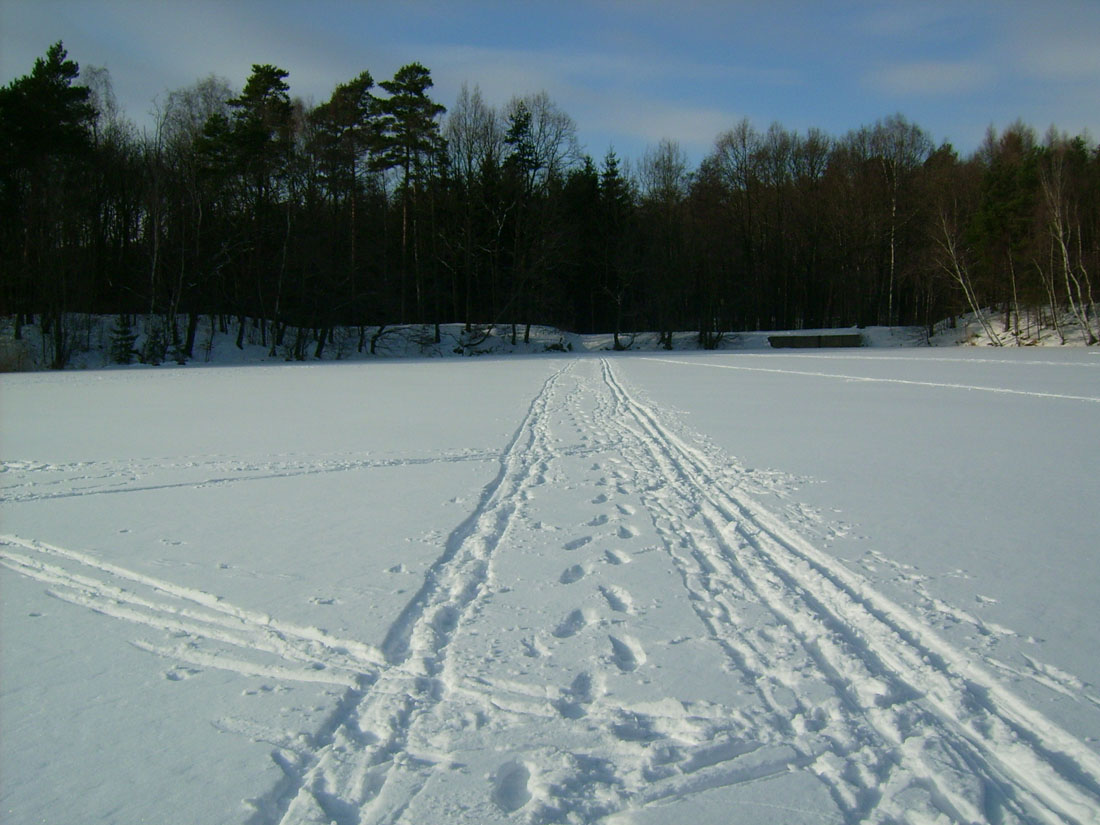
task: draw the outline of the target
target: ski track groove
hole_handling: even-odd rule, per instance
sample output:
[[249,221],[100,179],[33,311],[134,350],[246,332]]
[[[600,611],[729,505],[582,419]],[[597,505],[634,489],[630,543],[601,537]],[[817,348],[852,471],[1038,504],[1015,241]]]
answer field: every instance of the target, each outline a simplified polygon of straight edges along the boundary
[[[22,475],[25,480],[1,486],[0,501],[18,503],[89,496],[149,492],[185,488],[214,487],[243,483],[366,470],[500,460],[500,454],[491,450],[467,453],[419,458],[373,459],[304,464],[300,463],[252,463],[244,461],[205,461],[180,464],[150,463],[148,468],[140,461],[127,462],[112,471],[110,462],[81,463],[64,465],[27,465],[31,462],[4,462],[1,472]],[[190,470],[210,464],[221,466],[224,472],[237,472],[241,475],[225,475],[158,484],[134,484],[145,472],[172,469]],[[66,473],[77,467],[84,467],[106,463],[107,467],[101,475],[68,476],[58,479],[40,481],[33,476],[39,473]],[[89,481],[101,483],[75,489],[39,492],[39,488]],[[119,469],[128,474],[128,481],[118,481]]]
[[859,383],[884,383],[901,385],[984,392],[1037,398],[1056,399],[1100,403],[1100,397],[1014,389],[1009,388],[941,382],[839,374],[802,370],[745,366],[732,364],[718,364],[695,361],[686,361],[667,358],[644,357],[644,360],[680,365],[744,371],[795,375],[807,377],[826,378]]
[[[380,652],[363,642],[337,638],[318,628],[295,625],[229,603],[217,596],[197,589],[182,587],[120,566],[100,561],[91,555],[11,535],[0,535],[0,564],[47,585],[49,595],[102,614],[191,639],[205,640],[247,653],[269,654],[301,667],[295,670],[215,653],[187,652],[182,645],[173,650],[146,642],[134,642],[138,647],[164,656],[254,675],[266,675],[300,681],[338,684],[353,687],[370,678],[384,660]],[[135,586],[152,592],[148,596],[135,592]]]
[[[230,459],[175,465],[178,470],[213,465],[246,475],[135,487],[142,468],[127,463],[128,481],[111,485],[112,471],[73,477],[96,462],[59,465],[6,462],[1,469],[29,479],[6,488],[9,501],[198,486],[421,463],[497,460],[500,468],[468,516],[451,532],[415,594],[391,624],[380,648],[236,606],[209,592],[180,586],[64,547],[0,534],[0,564],[45,584],[52,596],[183,640],[173,647],[136,639],[134,646],[175,661],[278,679],[325,683],[344,688],[337,703],[307,744],[271,741],[281,780],[255,800],[248,825],[404,823],[435,771],[449,767],[452,755],[424,735],[454,701],[498,716],[497,723],[581,724],[597,739],[571,753],[546,740],[498,765],[486,790],[486,799],[507,817],[525,815],[528,823],[594,821],[614,813],[667,804],[710,790],[766,780],[795,770],[816,776],[846,822],[1100,823],[1100,757],[1024,702],[925,624],[802,536],[795,525],[755,502],[737,468],[722,469],[674,430],[664,414],[631,395],[609,359],[572,359],[547,378],[504,449],[412,459],[261,463]],[[560,584],[578,593],[593,567],[577,559],[605,536],[628,542],[638,535],[636,516],[650,520],[708,643],[718,646],[730,672],[755,699],[745,707],[671,701],[633,706],[609,695],[605,680],[631,678],[648,667],[646,651],[629,629],[639,611],[629,590],[612,583],[591,585],[621,626],[604,636],[606,654],[564,688],[464,673],[451,648],[459,628],[476,621],[494,587],[493,559],[539,487],[559,481],[561,458],[606,454],[606,491],[584,501],[609,508],[579,528],[603,528],[562,542]],[[545,635],[563,645],[606,624],[587,606],[546,617]],[[601,548],[597,557],[613,567],[631,560],[630,553]],[[1062,684],[1075,678],[1028,661],[1036,675]],[[99,481],[99,487],[42,493],[42,486]],[[573,428],[581,446],[564,444],[552,424]],[[536,635],[522,642],[532,657],[549,654]],[[38,482],[29,477],[48,471],[71,474],[62,480]],[[613,498],[630,494],[641,509]]]
[[[447,540],[445,551],[426,573],[422,587],[392,625],[382,646],[388,665],[360,701],[351,707],[302,772],[298,791],[273,820],[283,825],[315,821],[318,811],[328,817],[332,797],[360,812],[358,822],[397,822],[427,781],[433,762],[410,758],[406,749],[409,732],[416,719],[436,706],[457,681],[446,669],[447,647],[464,614],[489,586],[489,561],[527,489],[541,483],[552,454],[545,419],[559,379],[575,365],[572,361],[547,379],[507,447],[501,452],[499,475],[484,489],[477,507]],[[363,747],[344,749],[342,739],[361,740],[365,733],[376,741]]]
[[[852,732],[896,748],[908,740],[935,734],[985,783],[998,789],[1011,813],[1023,821],[1096,822],[1100,790],[1100,760],[1089,749],[1014,696],[978,666],[852,572],[826,556],[745,495],[723,487],[706,457],[670,432],[651,411],[628,394],[605,359],[602,374],[627,424],[677,496],[696,505],[713,539],[709,546],[695,545],[703,570],[726,581],[739,581],[789,629],[846,703]],[[982,820],[981,800],[974,800],[919,759],[901,756],[901,767],[927,786],[943,813],[958,821]],[[841,805],[851,819],[876,821],[890,800],[881,797],[873,802]],[[853,673],[888,683],[883,704],[861,698]],[[845,803],[848,790],[861,791],[832,785],[834,800]],[[906,738],[898,736],[911,726],[920,732]],[[739,541],[732,544],[726,536],[731,526]],[[701,578],[713,598],[718,591]]]

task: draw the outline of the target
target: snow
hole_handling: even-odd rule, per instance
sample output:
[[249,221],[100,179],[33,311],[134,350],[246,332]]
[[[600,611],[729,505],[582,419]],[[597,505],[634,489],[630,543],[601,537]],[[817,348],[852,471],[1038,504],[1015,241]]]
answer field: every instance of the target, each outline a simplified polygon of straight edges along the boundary
[[1096,523],[1100,358],[1089,349],[902,348],[798,352],[741,351],[548,354],[528,357],[77,371],[5,375],[0,386],[0,730],[0,817],[11,822],[469,823],[1058,822],[1100,822],[1100,668]]
[[[431,325],[393,325],[382,327],[336,327],[330,331],[322,352],[317,356],[315,332],[303,330],[305,346],[294,352],[299,330],[287,327],[282,344],[272,347],[270,326],[248,319],[238,348],[238,321],[228,319],[224,332],[212,317],[204,316],[198,328],[188,367],[287,363],[300,357],[310,361],[376,361],[397,358],[457,358],[511,354],[531,355],[552,352],[603,352],[616,350],[613,334],[578,334],[545,325],[516,326],[516,343],[512,343],[513,326],[442,324],[437,328]],[[1084,346],[1088,337],[1078,321],[1067,312],[1059,320],[1061,335],[1050,326],[1050,314],[1043,312],[1044,328],[1030,311],[1020,316],[1018,341],[999,313],[986,309],[986,316],[998,318],[995,342],[989,339],[977,317],[972,313],[937,323],[931,333],[924,327],[855,327],[845,328],[727,332],[718,337],[714,348],[719,351],[771,351],[773,335],[859,335],[865,348],[993,346],[1057,349],[1065,345]],[[67,367],[78,369],[119,369],[111,357],[117,316],[74,314],[67,316],[70,352]],[[52,338],[37,324],[24,325],[21,338],[16,341],[13,316],[0,316],[0,372],[47,369],[53,361]],[[150,363],[132,364],[129,368],[148,369],[159,365],[143,354],[149,339],[163,340],[164,317],[135,315],[133,321],[135,362],[144,359]],[[621,333],[619,347],[635,352],[667,352],[660,335],[654,332]],[[699,335],[695,332],[678,332],[670,334],[670,348],[675,351],[699,351]],[[180,336],[187,327],[187,317],[178,315],[175,326]],[[172,347],[162,357],[163,363],[176,363]]]

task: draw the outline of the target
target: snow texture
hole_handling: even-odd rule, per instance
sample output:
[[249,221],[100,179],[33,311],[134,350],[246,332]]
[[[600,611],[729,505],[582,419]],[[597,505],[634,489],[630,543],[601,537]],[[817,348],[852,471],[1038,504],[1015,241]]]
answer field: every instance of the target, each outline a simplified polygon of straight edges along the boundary
[[0,663],[0,810],[5,821],[236,822],[260,825],[383,823],[1100,822],[1100,676],[1096,521],[1100,359],[1093,351],[892,350],[882,351],[630,354],[332,365],[104,371],[3,377]]

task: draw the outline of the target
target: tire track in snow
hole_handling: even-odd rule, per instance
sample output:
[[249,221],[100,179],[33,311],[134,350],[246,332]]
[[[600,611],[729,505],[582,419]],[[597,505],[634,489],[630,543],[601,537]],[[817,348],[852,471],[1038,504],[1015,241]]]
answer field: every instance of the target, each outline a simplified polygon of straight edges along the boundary
[[[1041,715],[902,608],[873,590],[865,580],[824,554],[743,493],[723,487],[708,459],[672,433],[652,411],[629,394],[605,359],[602,374],[617,406],[613,420],[623,423],[625,453],[630,438],[666,484],[654,486],[648,501],[667,524],[670,550],[679,557],[685,583],[697,596],[705,619],[739,669],[784,683],[798,696],[798,683],[790,680],[768,646],[753,643],[739,630],[731,598],[760,603],[773,615],[788,642],[794,642],[842,700],[820,728],[817,745],[827,745],[811,764],[850,821],[889,821],[905,817],[907,801],[901,798],[915,787],[924,790],[935,812],[957,822],[998,821],[1090,823],[1100,821],[1100,757]],[[782,709],[762,686],[762,698],[779,713]],[[686,547],[678,548],[672,536],[679,531]]]
[[397,822],[420,791],[441,756],[410,752],[409,733],[418,720],[445,699],[457,678],[446,671],[447,647],[471,606],[484,595],[490,578],[489,562],[529,488],[544,482],[547,465],[553,455],[545,419],[560,380],[576,363],[571,361],[547,379],[501,456],[498,476],[483,489],[477,508],[450,534],[443,553],[425,574],[423,585],[389,629],[382,648],[388,664],[356,703],[349,703],[338,721],[311,753],[279,763],[296,787],[288,794],[283,786],[274,790],[281,798],[260,803],[259,808],[279,811],[270,821],[286,825],[309,822]]

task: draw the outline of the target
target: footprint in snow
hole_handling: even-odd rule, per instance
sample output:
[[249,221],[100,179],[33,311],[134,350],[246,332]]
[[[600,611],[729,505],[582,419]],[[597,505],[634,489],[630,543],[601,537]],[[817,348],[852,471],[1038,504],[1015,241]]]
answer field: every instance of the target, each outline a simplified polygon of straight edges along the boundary
[[492,794],[492,799],[499,808],[506,813],[511,813],[523,807],[531,798],[531,793],[528,786],[531,776],[530,770],[525,763],[518,761],[513,761],[500,766],[492,778],[493,787]]
[[619,565],[629,563],[631,560],[629,556],[619,551],[611,549],[607,549],[604,554],[605,561],[610,564]]
[[561,692],[561,696],[553,703],[555,707],[563,717],[570,719],[580,719],[587,715],[588,710],[585,706],[590,704],[604,692],[603,685],[586,672],[581,672],[575,678],[569,687]]
[[563,545],[564,549],[570,551],[578,549],[586,545],[592,541],[592,536],[583,536],[567,542]]
[[616,612],[629,613],[633,613],[633,600],[631,594],[626,590],[620,587],[613,585],[607,586],[600,586],[600,590],[611,609]]
[[597,694],[602,692],[602,686],[589,672],[582,672],[572,681],[569,691],[573,698],[580,702],[590,703],[595,699]]
[[621,671],[630,672],[646,662],[646,654],[640,643],[635,639],[628,636],[619,637],[608,635],[612,648],[612,660]]
[[171,670],[164,673],[164,678],[170,681],[182,681],[198,674],[200,670],[193,668],[176,667]]
[[604,525],[608,522],[609,518],[606,514],[602,514],[595,517],[585,524],[587,526],[595,527]]
[[568,614],[557,626],[553,631],[553,635],[558,638],[567,638],[573,636],[585,627],[588,623],[588,618],[582,609],[575,609]]
[[586,574],[585,568],[579,564],[575,564],[563,571],[558,581],[563,584],[571,584],[583,578]]
[[618,529],[617,533],[620,539],[629,539],[634,538],[638,534],[635,529],[627,525],[621,525]]
[[602,504],[608,502],[608,496],[605,494],[601,494],[594,498],[591,502],[593,504]]
[[541,658],[548,652],[537,637],[531,637],[520,640],[524,649],[524,655],[530,658]]

